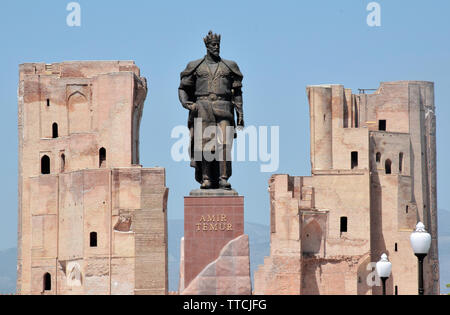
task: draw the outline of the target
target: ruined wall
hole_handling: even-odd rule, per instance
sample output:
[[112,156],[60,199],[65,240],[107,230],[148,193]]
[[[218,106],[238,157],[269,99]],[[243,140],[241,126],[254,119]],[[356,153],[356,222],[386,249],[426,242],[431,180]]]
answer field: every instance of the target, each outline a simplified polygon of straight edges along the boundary
[[[408,239],[417,221],[422,221],[432,236],[432,246],[426,259],[424,268],[425,276],[425,293],[430,294],[439,294],[439,275],[437,237],[436,174],[436,148],[435,143],[436,135],[434,107],[434,86],[433,82],[415,81],[382,82],[379,89],[372,95],[359,95],[361,105],[367,114],[367,125],[371,132],[372,159],[373,170],[372,183],[381,189],[373,190],[373,212],[377,212],[381,207],[384,220],[390,220],[394,225],[379,231],[384,238],[391,238],[391,245],[385,250],[390,251],[397,244],[398,251],[392,250],[393,257],[397,257],[403,272],[397,275],[398,282],[393,274],[392,292],[400,294],[415,294],[417,290],[417,258],[411,255],[412,251]],[[392,161],[391,174],[386,174],[386,159]],[[379,119],[386,120],[386,131],[379,130]],[[383,243],[372,248],[377,254],[384,249]],[[398,194],[387,201],[384,195],[389,195],[394,191]],[[377,164],[376,157],[377,152],[381,152],[381,160]],[[388,211],[389,207],[395,211]]]
[[[370,291],[365,281],[369,273],[366,266],[370,261],[369,196],[369,177],[367,173],[363,175],[353,175],[357,180],[359,185],[366,188],[366,192],[355,198],[350,186],[343,184],[346,178],[337,176],[291,177],[287,175],[274,175],[270,181],[272,211],[271,256],[265,258],[264,263],[255,273],[255,294],[287,294],[291,295],[326,294],[366,294]],[[340,233],[340,216],[348,216],[348,232]],[[308,209],[304,203],[309,200],[311,205]],[[360,220],[361,216],[366,218],[366,225]],[[309,185],[314,184],[314,191]],[[309,194],[313,190],[313,195]],[[303,206],[299,207],[300,202]]]
[[[360,124],[355,119],[360,116],[355,115],[353,100],[347,89],[346,91],[342,85],[321,85],[319,86],[308,86],[307,91],[310,102],[311,138],[311,153],[312,173],[314,174],[318,171],[327,171],[333,169],[337,170],[362,169],[369,169],[369,144],[368,128],[354,128],[348,127]],[[352,152],[357,152],[358,156],[358,162],[356,166],[352,166]]]
[[[348,174],[318,175],[313,177],[313,183],[315,194],[315,210],[322,211],[328,211],[328,224],[326,227],[326,246],[325,257],[346,256],[362,256],[370,252],[370,182],[369,173],[366,171],[359,174]],[[341,231],[341,218],[346,218],[346,231]],[[358,187],[358,192],[355,194],[355,187]]]
[[113,61],[109,62],[69,62],[50,65],[40,64],[25,64],[20,66],[19,99],[19,194],[18,277],[17,292],[23,294],[167,294],[167,192],[164,169],[144,169],[138,164],[139,126],[147,88],[145,78],[139,77],[139,69],[131,62]]
[[[412,180],[408,177],[403,177],[396,174],[382,174],[377,177],[372,178],[371,188],[372,192],[371,209],[371,246],[373,262],[385,252],[392,264],[392,274],[387,284],[387,294],[417,294],[417,258],[415,257],[411,247],[409,238],[417,222],[418,217],[416,208],[412,206],[409,200],[411,189],[410,184]],[[381,294],[381,289],[374,287],[374,294]],[[407,213],[406,210],[407,204],[409,208]]]
[[318,86],[307,89],[310,107],[311,153],[311,162],[312,170],[320,170],[332,168],[332,139],[333,141],[332,132],[332,90],[331,86]]
[[269,187],[271,206],[271,252],[270,256],[264,259],[264,265],[260,266],[255,273],[254,280],[254,294],[259,295],[297,295],[301,293],[301,231],[299,213],[299,198],[298,197],[301,193],[300,179],[291,177],[287,175],[272,176],[269,182]]
[[[73,171],[83,169],[100,167],[99,150],[103,147],[106,151],[106,163],[101,167],[125,167],[133,165],[133,152],[138,139],[133,139],[133,131],[139,127],[145,95],[147,90],[145,78],[137,76],[138,69],[132,62],[105,62],[100,72],[86,76],[80,72],[90,67],[97,68],[96,62],[77,62],[51,65],[52,72],[44,71],[41,64],[25,64],[20,66],[19,100],[20,114],[19,128],[22,135],[19,140],[23,150],[20,160],[24,177],[41,175],[40,162],[43,155],[50,156],[51,173],[60,172],[62,163],[61,154],[65,155],[65,164],[64,171]],[[53,134],[53,124],[57,124],[57,138]],[[75,67],[81,68],[75,73]],[[128,65],[125,69],[121,64]],[[73,77],[68,74],[80,75]],[[133,121],[132,116],[138,117]]]
[[[387,253],[393,265],[392,275],[387,283],[387,294],[417,294],[417,260],[410,246],[409,237],[418,221],[424,222],[432,237],[432,246],[425,262],[425,293],[430,294],[439,294],[439,279],[437,246],[435,124],[433,83],[418,81],[383,82],[375,93],[355,95],[341,85],[329,85],[309,86],[307,90],[309,101],[311,125],[311,155],[312,177],[290,177],[286,175],[274,175],[270,182],[271,216],[271,254],[257,272],[255,278],[255,292],[270,294],[381,294],[380,286],[371,286],[367,279],[372,277],[371,262],[378,262],[382,253]],[[287,274],[285,266],[295,266]],[[285,263],[287,258],[294,262],[296,258],[299,263]],[[278,285],[280,277],[284,285]]]

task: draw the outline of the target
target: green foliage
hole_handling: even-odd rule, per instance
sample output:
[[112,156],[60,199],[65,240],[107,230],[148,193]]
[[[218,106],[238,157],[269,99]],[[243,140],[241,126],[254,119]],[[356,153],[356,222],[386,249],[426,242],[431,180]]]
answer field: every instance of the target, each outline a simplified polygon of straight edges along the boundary
[[[450,284],[447,284],[446,287],[450,289]],[[449,295],[450,295],[450,293],[446,293]]]

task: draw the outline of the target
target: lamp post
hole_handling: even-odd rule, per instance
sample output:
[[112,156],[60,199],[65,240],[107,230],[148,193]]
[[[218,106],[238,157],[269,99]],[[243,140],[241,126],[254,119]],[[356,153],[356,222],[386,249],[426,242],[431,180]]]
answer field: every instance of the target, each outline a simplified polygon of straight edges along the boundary
[[426,231],[423,223],[419,222],[416,226],[416,230],[412,233],[410,238],[412,247],[414,252],[418,259],[419,276],[418,283],[419,289],[418,291],[419,295],[424,295],[423,276],[423,262],[430,248],[431,242],[431,235]]
[[386,282],[389,277],[391,273],[392,268],[392,264],[389,262],[388,257],[386,254],[382,254],[381,259],[381,260],[376,263],[376,270],[378,275],[382,281],[383,289],[383,295],[386,295]]

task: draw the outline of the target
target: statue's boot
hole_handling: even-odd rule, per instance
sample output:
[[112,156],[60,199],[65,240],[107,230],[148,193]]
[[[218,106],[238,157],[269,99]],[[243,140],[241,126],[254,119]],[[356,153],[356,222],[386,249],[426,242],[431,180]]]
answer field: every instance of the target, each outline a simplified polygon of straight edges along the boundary
[[231,185],[228,181],[229,175],[228,177],[227,170],[227,162],[225,161],[220,161],[219,164],[220,171],[219,188],[229,190],[231,189]]
[[201,185],[201,189],[210,189],[212,188],[212,184],[209,177],[209,171],[210,167],[209,163],[204,160],[202,164],[202,176],[203,180]]
[[204,179],[201,185],[201,189],[210,189],[212,186],[212,184],[210,180],[206,179]]
[[219,181],[219,188],[227,190],[231,190],[231,184],[229,183],[227,178],[223,178],[221,177]]

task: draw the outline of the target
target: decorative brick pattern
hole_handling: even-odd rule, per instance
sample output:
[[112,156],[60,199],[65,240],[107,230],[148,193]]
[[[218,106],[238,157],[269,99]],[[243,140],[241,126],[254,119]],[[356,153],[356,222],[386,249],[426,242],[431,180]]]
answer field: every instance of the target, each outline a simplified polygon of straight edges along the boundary
[[[49,65],[38,63],[20,65],[19,100],[19,199],[18,264],[17,294],[167,294],[168,283],[167,222],[167,206],[168,190],[165,184],[165,170],[161,168],[144,169],[139,163],[139,127],[147,92],[146,79],[140,76],[139,69],[132,61],[88,61],[84,62],[66,62]],[[41,174],[41,159],[44,155],[50,159],[49,174]],[[58,125],[58,135],[52,133],[53,124]],[[51,277],[47,287],[43,285],[45,277]],[[95,235],[95,242],[91,243],[91,235]]]

